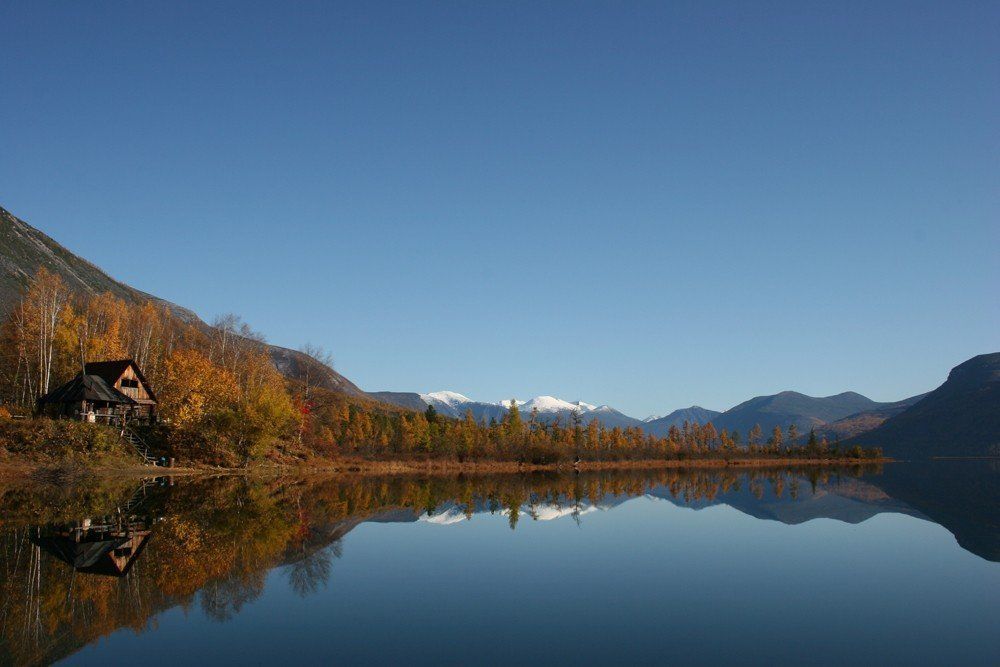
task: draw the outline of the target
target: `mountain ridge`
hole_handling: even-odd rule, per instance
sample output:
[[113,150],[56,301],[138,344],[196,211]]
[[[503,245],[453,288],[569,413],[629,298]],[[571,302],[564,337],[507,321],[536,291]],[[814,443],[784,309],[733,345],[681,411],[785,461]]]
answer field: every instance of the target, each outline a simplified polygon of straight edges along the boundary
[[806,433],[811,429],[855,413],[877,408],[880,404],[856,392],[848,391],[826,397],[814,397],[795,391],[783,391],[776,394],[753,397],[724,412],[713,420],[713,424],[718,430],[739,431],[744,437],[758,423],[766,435],[777,426],[786,429],[793,423],[801,433]]
[[[117,280],[95,264],[77,255],[40,230],[0,206],[0,312],[6,313],[14,305],[39,269],[43,267],[60,277],[74,293],[97,294],[108,292],[130,304],[152,302],[161,306],[183,321],[206,330],[212,328],[192,310],[155,296]],[[333,369],[300,351],[265,343],[275,367],[286,377],[300,380],[306,366],[319,370],[318,384],[326,388],[357,396],[365,396],[364,392],[348,379]]]
[[703,425],[711,422],[723,413],[718,411],[706,409],[696,405],[686,408],[678,409],[664,416],[646,422],[646,430],[653,435],[663,436],[667,434],[672,426],[680,428],[685,421],[689,423],[697,423]]
[[898,414],[890,418],[876,428],[849,439],[848,444],[865,446],[881,446],[888,455],[921,458],[937,456],[1000,456],[1000,351],[976,356],[953,368],[944,383]]

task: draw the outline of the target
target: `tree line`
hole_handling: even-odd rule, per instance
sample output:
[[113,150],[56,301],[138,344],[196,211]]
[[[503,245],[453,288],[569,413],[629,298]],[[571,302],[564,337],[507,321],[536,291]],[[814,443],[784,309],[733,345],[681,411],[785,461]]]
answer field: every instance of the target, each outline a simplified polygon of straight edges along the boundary
[[536,412],[524,416],[514,404],[502,419],[479,423],[470,412],[458,420],[441,416],[431,406],[424,412],[411,411],[326,389],[320,383],[329,360],[320,350],[310,348],[294,379],[285,377],[275,368],[263,338],[233,314],[219,318],[210,326],[184,320],[157,302],[129,303],[111,294],[75,294],[58,276],[42,269],[33,277],[23,295],[0,324],[0,415],[31,412],[40,396],[79,373],[88,361],[133,358],[157,394],[162,422],[147,434],[159,452],[182,460],[234,466],[262,459],[285,461],[315,457],[407,460],[510,461],[537,464],[577,461],[720,458],[859,458],[880,456],[879,451],[845,450],[811,436],[807,445],[799,445],[794,424],[785,433],[777,426],[765,442],[759,426],[748,432],[745,443],[738,432],[717,431],[712,424],[685,423],[659,438],[636,427],[608,428],[596,420],[584,423],[579,413],[563,421],[543,421]]

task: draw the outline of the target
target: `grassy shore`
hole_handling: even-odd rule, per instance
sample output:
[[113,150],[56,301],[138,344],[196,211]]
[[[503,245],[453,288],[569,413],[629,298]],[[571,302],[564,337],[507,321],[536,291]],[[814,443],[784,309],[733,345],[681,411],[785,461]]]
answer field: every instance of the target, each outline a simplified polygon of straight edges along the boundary
[[892,459],[852,458],[821,459],[817,458],[668,459],[611,461],[583,461],[575,465],[571,463],[532,464],[509,461],[473,461],[441,460],[382,461],[361,459],[319,460],[291,463],[259,463],[243,468],[225,468],[194,464],[174,468],[142,465],[128,460],[101,460],[90,463],[76,458],[65,461],[26,462],[0,461],[0,480],[43,476],[72,477],[92,475],[100,476],[141,477],[168,475],[229,474],[301,475],[331,474],[395,475],[402,474],[463,474],[553,472],[690,468],[758,468],[800,466],[847,466],[881,464]]
[[[377,461],[357,459],[309,463],[308,470],[315,472],[380,474],[475,473],[517,473],[522,472],[622,470],[639,469],[756,467],[819,466],[841,466],[879,464],[891,461],[887,458],[876,459],[868,458],[857,459],[851,458],[822,459],[816,458],[734,458],[730,459],[668,459],[601,461],[582,461],[575,465],[567,462],[547,464],[533,464],[508,461],[468,461],[438,460],[416,461]],[[281,466],[287,469],[293,469],[299,466]]]

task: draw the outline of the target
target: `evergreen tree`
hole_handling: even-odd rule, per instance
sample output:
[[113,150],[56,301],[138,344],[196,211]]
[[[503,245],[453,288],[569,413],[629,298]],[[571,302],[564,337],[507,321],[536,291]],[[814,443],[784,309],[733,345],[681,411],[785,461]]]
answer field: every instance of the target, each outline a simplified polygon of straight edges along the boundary
[[438,414],[434,406],[429,404],[424,414],[426,419],[428,423],[436,423]]
[[510,443],[515,446],[519,445],[523,429],[523,423],[521,417],[519,408],[515,399],[511,399],[509,406],[509,410],[506,419],[506,424],[508,436]]

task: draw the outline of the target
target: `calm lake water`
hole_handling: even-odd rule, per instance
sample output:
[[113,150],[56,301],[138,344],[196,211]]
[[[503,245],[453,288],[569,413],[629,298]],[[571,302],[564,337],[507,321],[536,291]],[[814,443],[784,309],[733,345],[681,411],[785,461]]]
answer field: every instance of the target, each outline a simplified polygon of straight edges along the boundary
[[483,477],[244,480],[240,478],[135,482],[19,483],[0,488],[0,664],[329,664],[518,665],[607,664],[872,665],[1000,665],[1000,466],[982,462],[941,463],[854,469],[707,470]]

